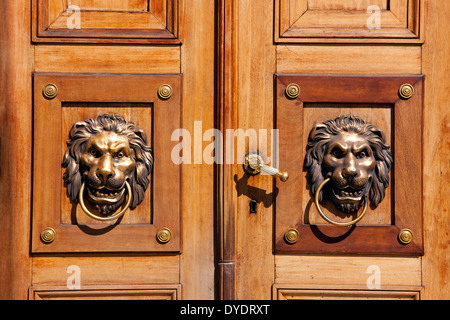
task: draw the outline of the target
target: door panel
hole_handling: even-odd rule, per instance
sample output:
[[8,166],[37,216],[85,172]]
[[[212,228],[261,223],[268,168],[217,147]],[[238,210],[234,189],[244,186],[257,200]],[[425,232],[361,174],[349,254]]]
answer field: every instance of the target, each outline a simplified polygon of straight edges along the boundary
[[166,43],[179,44],[178,34],[180,1],[176,0],[128,1],[89,1],[77,0],[69,1],[49,0],[33,0],[33,40],[40,42],[103,42]]
[[[334,8],[325,8],[325,2],[304,2],[312,6],[323,16],[336,15],[333,19],[311,21],[325,24],[311,31],[322,31],[321,35],[303,33],[295,24],[307,23],[301,1],[269,1],[243,4],[225,1],[224,12],[232,21],[228,23],[230,38],[225,37],[225,48],[229,50],[228,58],[237,65],[225,80],[223,87],[232,83],[236,98],[219,110],[226,112],[228,125],[235,129],[278,129],[280,158],[277,169],[289,172],[289,178],[285,183],[266,175],[248,175],[241,166],[234,166],[236,190],[226,188],[225,214],[226,222],[236,220],[236,229],[224,223],[225,234],[232,239],[225,244],[237,243],[228,265],[236,264],[235,274],[225,274],[227,280],[235,278],[235,291],[227,290],[230,298],[276,299],[277,295],[267,289],[282,286],[311,290],[320,289],[327,285],[334,289],[345,288],[367,297],[375,297],[367,282],[374,275],[371,270],[381,270],[380,288],[393,293],[404,291],[419,292],[422,286],[422,255],[427,249],[423,247],[422,226],[422,134],[423,92],[422,74],[421,33],[415,33],[408,29],[404,6],[406,2],[380,2],[383,11],[381,21],[388,23],[379,30],[368,30],[366,24],[349,36],[354,20],[340,19],[351,11],[368,16],[364,1],[344,2],[352,8],[339,7],[343,2],[326,2]],[[327,226],[314,207],[303,168],[307,137],[315,124],[354,111],[385,132],[394,154],[394,164],[386,197],[377,208],[370,208],[366,216],[353,228]],[[399,233],[407,223],[413,223],[418,233],[417,242],[408,247],[398,242]],[[300,230],[297,244],[288,244],[284,238],[285,232],[302,224],[308,207],[310,212],[307,229]],[[412,99],[404,100],[399,97],[399,86],[409,81],[417,85],[419,94]],[[391,15],[393,11],[403,12],[401,26],[391,28],[385,15]],[[290,99],[285,94],[286,86],[296,82],[300,87],[300,99]],[[268,150],[255,148],[249,146],[246,151],[266,155]],[[250,213],[250,203],[254,199],[257,203],[257,214]],[[410,40],[394,32],[412,33]],[[238,198],[230,206],[226,202],[234,197]],[[378,42],[402,44],[398,45],[379,45]],[[414,174],[414,183],[406,182]],[[271,197],[272,201],[268,206],[266,197]],[[358,238],[359,246],[350,240]],[[414,148],[410,159],[409,148]],[[272,20],[275,30],[269,27]],[[303,102],[302,95],[309,96]],[[409,208],[407,198],[413,204]]]
[[[150,76],[136,76],[35,74],[34,129],[35,152],[33,218],[33,252],[120,252],[153,251],[179,252],[181,248],[180,211],[181,168],[173,163],[170,150],[160,138],[169,136],[181,126],[181,79],[180,75]],[[135,163],[128,180],[131,185],[127,193],[130,201],[141,201],[136,208],[131,207],[122,217],[99,224],[95,217],[110,219],[115,216],[86,205],[88,212],[80,208],[83,199],[95,199],[107,187],[110,196],[120,181],[115,182],[123,169],[120,163],[111,170],[112,178],[102,182],[98,173],[101,167],[91,167],[97,171],[90,177],[89,163],[82,160],[91,140],[100,132],[116,132],[126,136],[130,145],[135,138],[131,126],[124,129],[114,129],[114,122],[103,124],[107,120],[102,120],[90,127],[88,123],[94,122],[97,117],[105,113],[111,115],[117,114],[141,129],[151,150],[150,159],[145,160],[143,146],[133,141],[132,153]],[[158,96],[159,88],[168,84],[174,92],[168,99]],[[53,98],[44,97],[43,92],[49,83],[57,87],[57,95]],[[50,243],[42,240],[42,231],[50,227],[56,233]],[[157,237],[162,228],[168,228],[172,236],[164,243]],[[69,134],[76,123],[80,131]],[[64,161],[65,171],[60,168]],[[78,194],[69,197],[69,192]],[[87,204],[96,202],[84,200]],[[74,146],[69,145],[69,137]],[[85,185],[87,191],[82,194]],[[50,119],[48,113],[54,115]],[[97,194],[87,196],[93,192]]]
[[276,0],[275,5],[275,41],[279,43],[285,42],[294,43],[321,42],[358,42],[421,43],[420,26],[420,6],[424,4],[421,0],[407,1],[400,0],[382,1],[338,1]]
[[[422,76],[322,76],[300,75],[276,75],[276,125],[280,132],[280,165],[291,174],[287,183],[276,182],[279,193],[276,199],[276,225],[275,252],[334,253],[380,253],[423,254],[422,233],[421,175],[422,87]],[[342,128],[343,132],[360,132],[374,151],[373,157],[376,168],[364,190],[357,179],[362,180],[366,167],[356,168],[362,172],[353,179],[348,179],[335,168],[326,168],[325,159],[327,148],[331,148],[333,138],[340,135],[338,124],[325,125],[325,121],[332,121],[343,115],[353,115],[383,131],[383,141],[388,144],[386,154],[379,149],[381,139],[376,142],[377,133],[370,136],[362,125],[344,124],[352,129]],[[341,192],[350,188],[353,197],[356,192],[367,190],[367,199],[363,202],[371,202],[370,209],[344,212],[331,202],[324,190],[335,185],[336,178]],[[315,206],[314,195],[316,190],[326,177],[325,172],[334,175],[322,192],[323,203]],[[400,97],[399,90],[406,83],[414,83],[414,96],[407,99]],[[406,245],[398,240],[401,230],[412,230],[414,241]],[[329,224],[317,214],[319,209],[333,222],[340,224],[350,223],[365,214],[360,222],[342,227]],[[299,84],[299,97],[293,98],[287,96],[290,84]],[[296,230],[299,234],[294,243],[287,241],[285,234],[289,230]],[[379,193],[377,203],[373,203],[373,193]],[[321,125],[320,131],[314,132],[316,123]],[[305,154],[309,147],[312,153]],[[311,164],[306,167],[307,161]]]
[[[27,87],[33,99],[23,123],[33,129],[29,146],[23,145],[33,167],[25,177],[29,180],[20,200],[32,204],[32,209],[16,213],[33,223],[27,233],[31,232],[26,257],[32,265],[33,272],[10,273],[12,279],[22,279],[31,290],[26,294],[22,285],[17,291],[2,292],[2,296],[28,297],[47,298],[133,298],[214,299],[214,241],[204,240],[214,238],[213,192],[213,166],[207,165],[174,164],[171,157],[172,148],[181,141],[171,141],[172,133],[181,128],[194,133],[194,121],[202,121],[204,130],[214,127],[214,90],[202,92],[197,89],[214,82],[214,3],[206,1],[185,4],[180,1],[171,2],[184,7],[177,7],[177,13],[164,1],[145,1],[146,6],[141,13],[141,2],[103,2],[71,1],[81,8],[81,17],[85,13],[95,15],[92,21],[99,23],[97,29],[82,28],[85,21],[81,18],[82,29],[71,29],[57,23],[41,34],[25,32],[29,39],[34,39],[28,78],[35,83]],[[119,221],[107,222],[97,221],[84,214],[78,203],[70,202],[63,179],[64,170],[61,166],[70,130],[74,123],[88,119],[94,119],[102,113],[116,113],[133,123],[147,134],[148,144],[153,150],[154,164],[143,202],[133,210],[128,210]],[[174,34],[160,37],[151,30],[119,30],[135,12],[134,18],[150,13],[161,21],[161,30],[178,29],[180,21],[186,28],[183,45]],[[67,287],[72,268],[79,268],[80,288],[71,290]],[[53,226],[56,236],[52,243],[44,244],[40,237],[42,229]],[[53,99],[46,99],[42,93],[45,86],[51,83],[58,87],[58,95]],[[169,100],[158,97],[158,87],[169,83],[174,92]],[[163,227],[171,230],[171,239],[167,244],[157,240],[157,233]],[[120,15],[116,29],[103,29],[109,16]],[[152,293],[151,288],[176,288],[170,295]],[[27,7],[13,11],[33,13],[37,20],[37,7]],[[117,45],[118,42],[171,44],[167,45]],[[14,286],[18,281],[11,282],[2,276],[2,284]],[[30,29],[38,22],[23,19]],[[178,8],[185,19],[178,20]],[[177,23],[170,20],[172,16],[177,16]],[[60,37],[52,37],[59,32],[65,33]],[[78,44],[62,44],[60,42],[73,42]],[[90,5],[97,6],[92,12]],[[181,220],[186,229],[181,229]],[[202,60],[201,64],[191,62]]]
[[152,286],[148,287],[144,286],[132,286],[128,287],[124,286],[121,287],[85,288],[81,290],[72,290],[62,287],[49,288],[47,287],[42,288],[34,287],[30,288],[30,298],[33,300],[176,300],[180,299],[180,286],[168,286],[160,285],[158,286]]
[[392,289],[388,291],[367,290],[361,289],[362,290],[349,289],[329,289],[325,287],[323,288],[309,289],[302,289],[301,286],[286,286],[278,285],[274,287],[273,295],[275,300],[420,300],[420,288],[411,288],[409,290],[398,290]]

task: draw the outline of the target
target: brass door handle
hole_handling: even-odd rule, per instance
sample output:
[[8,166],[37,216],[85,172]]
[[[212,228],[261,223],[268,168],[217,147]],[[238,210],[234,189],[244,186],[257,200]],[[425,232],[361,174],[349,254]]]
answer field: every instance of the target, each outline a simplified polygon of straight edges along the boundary
[[265,165],[264,159],[259,155],[255,153],[251,153],[246,156],[244,160],[244,169],[248,174],[253,175],[257,175],[264,172],[275,177],[280,179],[280,181],[284,182],[288,180],[289,176],[287,172],[280,172],[278,169]]

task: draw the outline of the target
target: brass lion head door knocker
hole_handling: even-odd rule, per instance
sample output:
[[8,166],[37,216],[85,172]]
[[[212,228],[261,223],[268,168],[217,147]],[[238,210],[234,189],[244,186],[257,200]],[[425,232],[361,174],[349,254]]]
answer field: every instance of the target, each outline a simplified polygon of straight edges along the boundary
[[[347,226],[355,224],[363,218],[367,211],[369,200],[373,207],[377,207],[385,196],[385,190],[389,185],[389,173],[392,167],[393,159],[390,150],[390,146],[386,144],[386,138],[384,132],[355,115],[342,115],[335,119],[316,124],[311,131],[309,136],[303,170],[307,172],[307,178],[315,204],[321,216],[329,223],[339,226]],[[331,199],[336,208],[345,213],[356,213],[363,207],[362,211],[357,218],[350,222],[342,223],[336,222],[325,215],[320,207],[320,203],[326,197]]]
[[153,161],[152,150],[147,144],[147,140],[145,132],[118,115],[103,114],[94,119],[88,119],[74,124],[71,129],[67,143],[67,149],[64,155],[62,166],[66,170],[63,177],[67,191],[67,195],[73,203],[79,202],[84,212],[93,219],[105,221],[116,219],[123,215],[129,207],[132,211],[143,201],[145,192],[150,182],[148,175],[152,172]]

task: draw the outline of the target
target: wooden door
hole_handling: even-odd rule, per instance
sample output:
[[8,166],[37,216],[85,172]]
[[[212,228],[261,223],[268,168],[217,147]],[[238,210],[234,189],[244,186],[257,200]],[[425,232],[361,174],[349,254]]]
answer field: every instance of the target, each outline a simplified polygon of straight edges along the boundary
[[[290,175],[285,183],[268,175],[247,173],[242,164],[224,167],[220,174],[224,194],[221,211],[223,249],[221,270],[224,280],[219,292],[223,297],[241,299],[445,299],[449,297],[448,284],[448,236],[445,232],[448,216],[441,210],[449,205],[444,191],[448,178],[448,122],[448,83],[445,79],[449,58],[444,32],[439,26],[449,15],[449,6],[437,1],[318,1],[305,0],[224,1],[221,8],[224,21],[219,30],[224,43],[219,52],[222,58],[220,85],[224,93],[218,112],[222,128],[255,129],[259,135],[276,130],[275,149],[269,137],[268,146],[248,143],[247,153],[259,153],[265,162]],[[332,171],[323,160],[330,145],[324,138],[338,134],[339,128],[357,120],[343,115],[353,115],[373,126],[371,130],[393,155],[378,163],[380,173],[385,167],[382,187],[368,196],[365,216],[353,226],[337,226],[326,221],[316,208],[314,194],[326,177],[332,178],[325,186],[319,205],[325,217],[337,223],[354,222],[363,210],[363,198],[359,198],[360,210],[356,213],[339,201],[336,205],[328,193],[334,190]],[[400,87],[409,83],[414,90],[414,96],[402,96]],[[354,193],[361,188],[339,190],[346,193],[338,198],[358,198]],[[412,235],[413,239],[407,245],[399,235]]]
[[[450,59],[445,25],[450,15],[450,5],[436,0],[355,0],[351,1],[281,0],[155,0],[105,1],[69,0],[37,0],[29,1],[4,1],[0,4],[1,28],[0,194],[2,209],[0,216],[0,298],[15,299],[448,299],[448,243],[449,119],[447,74]],[[112,119],[126,125],[152,151],[144,188],[126,203],[123,215],[105,223],[88,215],[68,182],[90,176],[88,171],[67,173],[66,156],[80,157],[67,141],[80,134],[79,128],[95,127]],[[384,168],[384,176],[377,177],[381,187],[361,200],[361,210],[344,214],[325,194],[315,206],[314,191],[328,178],[326,168],[317,171],[325,175],[314,188],[305,160],[317,134],[328,124],[362,120],[379,141],[386,160],[369,168],[371,181]],[[268,165],[290,174],[286,182],[266,174],[248,174],[244,169],[245,155],[257,152]],[[327,224],[323,215],[338,223],[354,222],[364,209],[364,218],[349,227]],[[349,154],[353,160],[376,152],[370,147]],[[101,165],[123,158],[113,156],[109,148]],[[123,191],[105,194],[101,188],[98,198],[114,198]],[[95,213],[95,204],[86,200],[89,214]],[[101,150],[84,149],[94,159]],[[97,215],[111,215],[99,207]]]
[[[2,27],[2,75],[10,80],[2,82],[2,113],[3,117],[1,194],[3,200],[2,211],[10,213],[2,216],[2,237],[1,298],[22,299],[214,299],[214,167],[204,164],[176,163],[178,153],[172,157],[172,150],[184,137],[175,134],[181,130],[194,134],[194,121],[201,121],[205,129],[214,127],[214,1],[147,0],[129,1],[15,1],[1,2],[2,17],[6,22]],[[88,180],[89,173],[82,168],[89,164],[80,158],[86,155],[103,163],[90,177],[104,181],[116,177],[116,187],[120,184],[120,158],[134,163],[121,192],[112,187],[112,182],[96,189]],[[91,153],[78,137],[90,134]],[[123,216],[106,221],[95,218],[113,217],[124,210]],[[106,209],[110,200],[121,206],[117,209]],[[101,134],[109,139],[93,141]],[[125,144],[122,151],[113,149],[120,148],[118,140]],[[87,210],[81,206],[82,199]]]

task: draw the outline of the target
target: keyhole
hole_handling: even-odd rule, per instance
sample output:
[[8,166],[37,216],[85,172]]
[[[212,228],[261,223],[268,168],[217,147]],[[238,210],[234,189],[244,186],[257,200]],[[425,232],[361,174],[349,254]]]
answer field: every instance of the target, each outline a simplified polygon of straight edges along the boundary
[[250,213],[252,214],[256,214],[257,212],[257,201],[255,200],[251,200],[250,203]]

